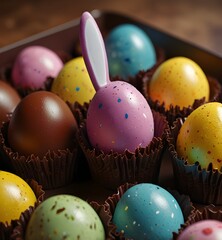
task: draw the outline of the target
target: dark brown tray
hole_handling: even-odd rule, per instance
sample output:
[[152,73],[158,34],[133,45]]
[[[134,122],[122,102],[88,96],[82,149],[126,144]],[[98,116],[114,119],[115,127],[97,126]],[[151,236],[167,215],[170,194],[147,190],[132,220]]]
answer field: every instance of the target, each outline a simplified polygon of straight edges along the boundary
[[[106,33],[115,26],[124,23],[133,23],[139,26],[145,30],[156,45],[164,49],[167,58],[175,56],[183,56],[191,58],[199,64],[204,69],[205,73],[217,78],[222,84],[222,57],[218,56],[198,47],[156,29],[146,24],[119,13],[95,10],[91,12],[97,22],[102,33]],[[31,45],[42,45],[50,48],[56,51],[64,51],[69,53],[73,52],[76,44],[78,44],[79,18],[72,21],[33,36],[0,49],[0,71],[11,66],[16,56],[22,48]],[[47,197],[58,193],[68,193],[73,194],[89,201],[94,200],[101,202],[114,192],[102,187],[91,181],[86,181],[82,182],[77,182],[65,187],[45,192]],[[159,184],[164,187],[174,188],[174,183],[172,167],[166,152],[165,153],[162,164],[160,174]]]
[[[102,32],[106,32],[113,28],[113,27],[122,23],[133,23],[138,25],[146,31],[154,43],[165,50],[167,57],[180,56],[184,56],[192,58],[195,61],[203,68],[206,73],[215,77],[222,79],[222,73],[221,69],[222,63],[222,56],[217,56],[201,48],[197,45],[191,44],[150,26],[142,22],[127,16],[120,13],[96,10],[90,12],[96,20]],[[63,50],[67,52],[71,52],[74,48],[74,44],[78,41],[78,32],[79,18],[74,20],[58,26],[49,30],[40,33],[2,48],[0,48],[0,66],[6,66],[12,63],[13,60],[20,50],[26,46],[36,44],[42,45],[50,48],[54,50]]]

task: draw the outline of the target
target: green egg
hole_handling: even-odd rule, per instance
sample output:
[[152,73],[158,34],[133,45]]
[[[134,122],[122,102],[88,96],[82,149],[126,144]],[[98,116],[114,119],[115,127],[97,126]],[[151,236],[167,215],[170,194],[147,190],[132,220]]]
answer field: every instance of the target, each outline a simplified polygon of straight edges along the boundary
[[69,195],[57,195],[51,197],[47,199],[39,205],[33,213],[29,222],[27,228],[25,236],[25,240],[35,240],[46,239],[61,240],[82,239],[105,240],[105,233],[103,225],[99,217],[93,208],[85,201],[77,197]]

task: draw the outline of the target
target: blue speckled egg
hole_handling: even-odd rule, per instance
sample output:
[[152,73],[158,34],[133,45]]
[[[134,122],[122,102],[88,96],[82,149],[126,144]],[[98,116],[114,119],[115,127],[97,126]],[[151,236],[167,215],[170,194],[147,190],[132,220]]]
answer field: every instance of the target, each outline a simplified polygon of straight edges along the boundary
[[123,195],[117,204],[113,217],[113,221],[119,231],[123,232],[125,237],[141,240],[141,239],[164,240],[168,240],[173,238],[172,232],[177,232],[180,227],[184,222],[183,214],[181,209],[175,198],[167,191],[161,187],[157,185],[148,183],[142,183],[134,186],[128,189]]
[[152,67],[156,62],[156,54],[155,49],[152,42],[147,34],[139,27],[135,25],[129,24],[122,24],[113,29],[108,35],[105,39],[105,45],[107,53],[110,75],[111,77],[118,76],[125,79],[130,76],[134,76],[136,74],[141,70],[146,70]]

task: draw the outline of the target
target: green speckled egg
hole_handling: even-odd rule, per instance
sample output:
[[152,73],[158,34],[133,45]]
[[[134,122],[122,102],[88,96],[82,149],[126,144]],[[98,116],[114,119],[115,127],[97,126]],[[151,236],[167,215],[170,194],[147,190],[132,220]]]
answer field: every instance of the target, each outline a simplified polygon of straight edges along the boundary
[[25,240],[38,240],[42,239],[65,240],[77,239],[79,240],[83,239],[104,240],[105,238],[105,233],[104,228],[100,219],[94,209],[85,201],[77,197],[69,195],[57,195],[49,198],[45,200],[42,204],[38,206],[32,215],[27,227],[25,238]]

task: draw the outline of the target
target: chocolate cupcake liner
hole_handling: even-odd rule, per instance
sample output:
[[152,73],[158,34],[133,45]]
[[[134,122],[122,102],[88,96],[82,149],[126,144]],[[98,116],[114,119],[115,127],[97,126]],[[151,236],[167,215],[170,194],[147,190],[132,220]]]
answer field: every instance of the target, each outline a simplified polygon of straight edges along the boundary
[[172,127],[171,136],[169,140],[169,149],[170,157],[172,161],[174,175],[175,179],[175,183],[178,190],[182,193],[189,195],[191,199],[194,203],[207,204],[222,205],[222,174],[217,170],[212,170],[212,164],[209,164],[208,169],[202,169],[198,162],[194,164],[188,164],[187,160],[179,156],[176,151],[176,140],[180,129],[183,123],[184,119],[178,119],[174,122],[174,126]]
[[68,102],[67,103],[72,112],[75,117],[76,120],[78,124],[79,127],[81,123],[85,118],[86,120],[87,115],[87,111],[89,106],[89,103],[84,103],[82,106],[80,103],[76,102],[72,104]]
[[0,145],[0,170],[11,172],[14,170],[12,168],[8,161],[8,159],[4,152],[3,147],[2,149]]
[[150,144],[145,148],[137,148],[134,153],[127,151],[121,154],[112,151],[108,154],[105,154],[104,152],[97,150],[91,146],[87,137],[86,126],[85,121],[80,125],[79,134],[79,143],[87,159],[92,178],[94,181],[108,189],[115,189],[120,185],[126,182],[152,182],[154,183],[158,181],[160,167],[161,163],[161,159],[164,149],[169,128],[168,124],[164,116],[157,112],[153,112],[154,120],[154,137]]
[[52,189],[56,188],[61,187],[70,183],[74,180],[74,174],[75,170],[76,162],[79,156],[78,151],[79,147],[77,142],[72,150],[67,149],[65,150],[52,151],[48,151],[43,158],[33,155],[33,154],[27,157],[21,155],[17,152],[13,151],[8,144],[7,139],[7,131],[9,122],[8,122],[3,125],[0,135],[0,144],[2,148],[7,159],[8,164],[12,169],[12,171],[21,177],[25,179],[34,179],[42,185],[44,189]]
[[[149,96],[147,92],[149,82],[154,72],[149,72],[144,76],[142,80],[143,84],[142,91],[141,91],[147,100],[151,108],[165,115],[168,121],[170,126],[172,126],[174,121],[178,118],[186,117],[187,116],[195,109],[201,105],[205,103],[206,103],[205,98],[200,99],[196,99],[192,105],[193,106],[184,107],[182,108],[178,106],[173,106],[172,104],[168,110],[167,110],[164,103],[160,103],[157,99],[157,101],[153,101]],[[210,97],[209,102],[218,101],[222,100],[221,99],[222,87],[218,80],[217,79],[210,76],[207,76],[210,88]]]
[[[13,169],[8,160],[8,158],[5,152],[2,144],[0,144],[0,170],[6,171],[13,172]],[[11,117],[11,114],[8,114],[8,122]],[[2,128],[4,124],[5,124],[7,123],[2,123],[2,127],[0,129]]]
[[[167,189],[174,197],[177,201],[180,206],[184,216],[185,221],[187,221],[190,217],[195,212],[195,208],[190,200],[190,199],[188,196],[179,194],[176,190],[173,190]],[[123,195],[128,189],[138,183],[131,184],[133,183],[126,183],[118,187],[117,192],[111,196],[110,196],[105,200],[105,204],[107,207],[108,214],[112,217],[115,211],[116,206],[119,201]],[[116,239],[122,240],[126,240],[129,238],[124,237],[124,234],[115,230],[117,229],[113,227],[111,230],[112,231],[111,233],[115,238]],[[115,225],[111,221],[111,224]],[[177,233],[171,233],[175,235]]]
[[[84,153],[81,148],[82,147],[79,147],[78,152],[78,161],[76,162],[75,179],[78,180],[87,180],[91,179],[91,176],[88,163]],[[67,102],[67,103],[73,114],[77,122],[78,126],[80,126],[81,122],[85,119],[86,119],[88,107],[89,107],[89,103],[86,103],[86,101],[83,105],[78,102],[74,102],[72,105],[70,102]]]
[[27,182],[30,186],[35,194],[36,195],[37,201],[34,206],[29,207],[26,211],[22,212],[19,219],[17,220],[12,220],[10,224],[5,224],[1,222],[0,223],[0,239],[3,240],[7,240],[12,239],[19,240],[19,234],[16,229],[18,229],[27,225],[27,220],[28,220],[30,215],[34,210],[44,199],[45,192],[43,191],[42,186],[38,184],[35,180],[31,179],[32,180],[27,180]]
[[180,234],[189,226],[199,221],[206,220],[210,220],[208,219],[222,221],[222,206],[215,206],[212,204],[209,205],[205,206],[200,209],[196,209],[188,218],[186,222],[182,226],[178,233],[174,233],[173,238],[173,240],[177,240]]
[[113,231],[116,231],[116,227],[111,221],[112,217],[109,213],[105,205],[103,204],[99,204],[95,201],[91,201],[90,204],[94,209],[97,213],[101,220],[105,230],[106,238],[104,239],[109,240],[114,240],[115,238],[112,234]]

